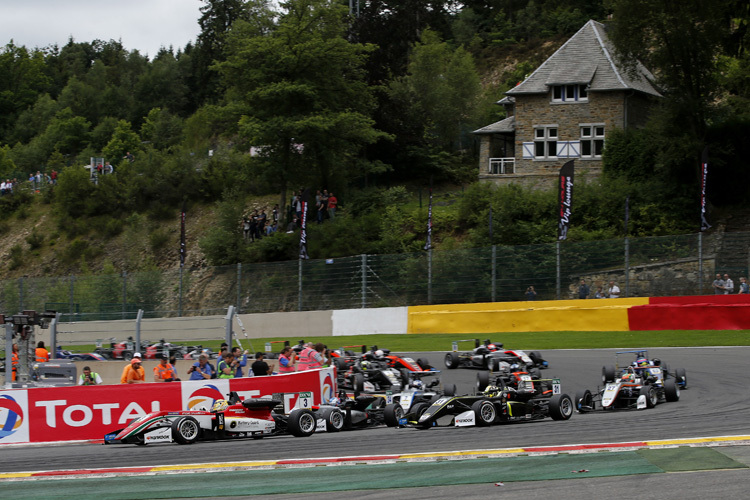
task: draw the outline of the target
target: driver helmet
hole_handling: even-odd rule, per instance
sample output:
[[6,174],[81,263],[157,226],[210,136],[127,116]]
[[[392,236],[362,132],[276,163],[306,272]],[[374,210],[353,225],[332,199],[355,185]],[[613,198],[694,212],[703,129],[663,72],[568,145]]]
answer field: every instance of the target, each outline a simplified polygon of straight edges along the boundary
[[621,380],[625,382],[630,382],[634,381],[635,377],[634,374],[630,373],[626,373],[622,376]]
[[219,399],[214,402],[214,403],[211,411],[216,412],[222,411],[226,409],[228,406],[228,402],[224,399]]
[[637,365],[641,367],[644,367],[649,366],[649,363],[647,359],[645,358],[639,358],[637,361]]
[[376,358],[382,358],[384,357],[384,353],[383,350],[379,349],[377,350],[376,350],[374,354],[375,354]]
[[412,387],[419,389],[423,388],[424,383],[420,380],[419,379],[415,380],[411,383]]
[[652,361],[653,365],[656,366],[660,366],[661,364],[661,360],[658,358],[654,358]]
[[339,406],[341,402],[341,400],[337,397],[334,396],[329,399],[328,404],[334,406]]
[[485,346],[491,351],[495,351],[499,349],[497,347],[495,344],[491,343],[490,343]]
[[520,365],[516,363],[515,363],[510,366],[510,370],[511,372],[515,372],[520,370]]
[[360,363],[361,368],[364,370],[368,369],[370,362],[365,360]]
[[498,394],[500,390],[499,387],[492,385],[485,387],[485,394],[489,396],[494,396]]

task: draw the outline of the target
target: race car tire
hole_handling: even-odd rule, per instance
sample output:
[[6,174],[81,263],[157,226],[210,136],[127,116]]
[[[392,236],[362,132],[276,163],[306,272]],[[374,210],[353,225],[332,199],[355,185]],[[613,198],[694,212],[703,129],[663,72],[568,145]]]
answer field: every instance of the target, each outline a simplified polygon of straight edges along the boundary
[[340,357],[334,357],[333,360],[334,360],[334,364],[338,371],[345,371],[348,369],[347,364],[345,359]]
[[400,369],[400,376],[402,384],[402,388],[405,388],[408,384],[411,377],[411,370],[405,368],[401,368],[403,369]]
[[[580,413],[583,413],[590,410],[588,409],[593,409],[593,396],[590,390],[586,390],[577,392],[575,400],[576,407]],[[586,407],[585,409],[581,407]]]
[[333,408],[326,416],[326,428],[328,432],[339,432],[344,428],[345,424],[345,419],[343,413],[337,408]]
[[450,352],[446,354],[444,361],[446,368],[451,369],[457,369],[460,363],[458,354],[454,352]]
[[665,398],[667,402],[674,402],[679,400],[680,396],[680,389],[677,383],[674,379],[668,379],[670,380],[665,380],[664,385]]
[[418,358],[417,361],[417,365],[425,371],[430,370],[432,367],[429,361],[425,358]]
[[[423,414],[430,406],[430,404],[425,402],[420,402],[413,405],[409,413],[413,413],[416,421],[418,422],[420,418]],[[422,429],[427,429],[432,427],[432,422],[423,423],[417,424],[417,428]]]
[[358,392],[364,390],[364,375],[360,373],[355,373],[352,377],[352,386],[353,390]]
[[500,362],[498,359],[494,358],[489,358],[488,365],[488,369],[492,372],[497,372],[500,366]]
[[489,372],[483,371],[477,373],[476,387],[479,392],[484,391],[489,384],[490,380],[490,376]]
[[456,385],[454,384],[445,384],[443,388],[443,395],[451,397],[456,395]]
[[200,437],[200,426],[197,420],[190,416],[183,416],[172,422],[171,429],[172,437],[174,441],[180,444],[192,444]]
[[568,420],[572,415],[575,407],[569,395],[565,394],[559,394],[552,397],[549,402],[549,414],[553,420]]
[[478,400],[471,405],[475,415],[475,421],[477,426],[488,426],[493,424],[497,417],[497,412],[495,406],[488,400]]
[[404,411],[400,404],[394,403],[387,405],[384,410],[384,414],[383,415],[385,424],[389,427],[395,427],[399,426],[399,420],[404,417]]
[[684,368],[680,368],[675,370],[675,377],[677,384],[679,384],[683,389],[687,388],[687,381],[686,372]]
[[315,432],[317,423],[315,415],[310,410],[304,409],[294,409],[290,414],[288,420],[288,428],[290,433],[296,437],[309,437]]
[[652,386],[642,386],[639,392],[639,395],[645,395],[646,399],[647,408],[654,408],[658,402],[658,396],[654,387]]
[[123,351],[122,355],[122,359],[125,361],[129,361],[132,360],[133,356],[133,352],[131,351]]
[[535,365],[541,365],[543,358],[540,352],[538,351],[530,351],[529,356]]
[[530,374],[532,378],[539,379],[543,378],[541,372],[539,368],[534,368],[530,370],[529,369],[529,374]]
[[616,374],[614,366],[609,365],[611,366],[603,366],[602,371],[602,380],[604,383],[613,382],[615,379]]

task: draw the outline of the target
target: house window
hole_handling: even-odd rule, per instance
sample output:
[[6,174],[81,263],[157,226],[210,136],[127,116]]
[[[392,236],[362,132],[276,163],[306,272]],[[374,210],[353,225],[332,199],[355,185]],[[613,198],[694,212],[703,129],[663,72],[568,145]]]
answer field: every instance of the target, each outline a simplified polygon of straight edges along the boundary
[[543,158],[556,158],[557,154],[557,148],[558,130],[556,125],[549,126],[541,126],[535,127],[534,132],[535,136],[534,141],[534,158],[538,159]]
[[568,85],[558,85],[552,87],[552,102],[584,102],[588,100],[587,89],[587,85],[575,84],[577,85],[570,84]]
[[581,158],[597,159],[601,158],[604,145],[604,125],[581,125],[580,129],[581,133]]

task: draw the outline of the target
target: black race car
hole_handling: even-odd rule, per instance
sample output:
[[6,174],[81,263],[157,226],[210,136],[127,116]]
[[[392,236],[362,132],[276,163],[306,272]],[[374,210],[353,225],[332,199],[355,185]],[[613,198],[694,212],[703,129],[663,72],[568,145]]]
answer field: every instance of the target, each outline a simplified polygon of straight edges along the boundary
[[[478,339],[470,339],[466,340],[457,340],[452,343],[452,351],[445,354],[444,364],[448,369],[463,368],[474,368],[495,370],[501,361],[523,364],[527,366],[541,369],[549,366],[548,362],[544,359],[539,351],[526,352],[521,350],[505,349],[502,343],[494,343],[487,339],[482,342]],[[473,342],[475,347],[470,351],[458,351],[459,343]]]

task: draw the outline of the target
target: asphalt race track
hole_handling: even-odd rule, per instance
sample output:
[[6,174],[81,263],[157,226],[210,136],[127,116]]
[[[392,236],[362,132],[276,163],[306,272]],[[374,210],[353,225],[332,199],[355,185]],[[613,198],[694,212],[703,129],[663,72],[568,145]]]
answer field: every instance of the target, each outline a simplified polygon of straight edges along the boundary
[[[750,347],[729,348],[655,348],[649,350],[650,357],[658,357],[669,366],[670,371],[681,367],[687,370],[688,389],[683,391],[678,402],[661,404],[650,410],[581,414],[575,413],[569,421],[546,420],[494,426],[489,428],[434,428],[430,430],[377,428],[337,433],[320,433],[308,438],[281,436],[262,439],[199,443],[189,446],[171,444],[142,446],[79,444],[1,447],[0,472],[13,472],[158,465],[171,465],[238,461],[396,454],[594,443],[605,443],[699,437],[750,435],[749,400],[746,378]],[[614,349],[584,351],[574,350],[543,351],[543,356],[550,362],[550,368],[542,372],[545,378],[560,377],[563,391],[573,397],[578,390],[595,389],[601,382],[601,366],[614,364]],[[477,371],[467,369],[445,370],[442,364],[443,353],[411,353],[412,358],[424,357],[441,369],[444,382],[457,384],[458,393],[473,393]]]

